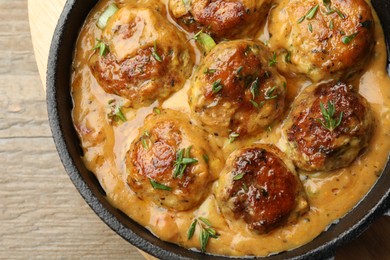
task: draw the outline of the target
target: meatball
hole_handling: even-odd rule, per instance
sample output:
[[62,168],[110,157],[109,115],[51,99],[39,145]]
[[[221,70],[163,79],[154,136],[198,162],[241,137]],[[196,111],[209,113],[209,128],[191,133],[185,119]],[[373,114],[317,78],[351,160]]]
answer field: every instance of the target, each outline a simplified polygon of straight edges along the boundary
[[241,134],[255,134],[260,132],[281,115],[284,107],[285,93],[285,78],[279,75],[272,63],[272,58],[266,47],[260,42],[248,40],[221,42],[206,56],[196,72],[189,91],[189,103],[192,112],[205,126],[209,131],[216,132],[225,137],[230,132]]
[[182,88],[185,82],[192,72],[193,66],[193,50],[189,48],[185,35],[165,19],[165,10],[163,5],[151,2],[155,5],[128,4],[118,10],[109,20],[102,34],[102,38],[99,44],[104,44],[106,51],[96,52],[91,56],[89,63],[94,76],[105,91],[127,98],[133,107],[147,106],[157,99],[164,100],[172,93]]
[[360,95],[353,91],[352,87],[340,82],[336,84],[331,82],[307,87],[297,98],[294,102],[291,113],[289,115],[283,128],[288,142],[291,156],[297,167],[307,171],[328,171],[348,166],[358,155],[363,148],[367,147],[371,134],[373,126],[373,117],[368,102]]
[[318,82],[324,79],[345,79],[363,67],[372,50],[374,30],[374,22],[370,6],[363,0],[334,0],[330,1],[316,0],[301,1],[295,0],[282,0],[277,7],[273,9],[270,15],[269,31],[271,36],[269,43],[272,50],[277,52],[279,57],[278,68],[286,73],[292,73],[304,74],[314,82]]
[[238,150],[230,155],[216,187],[216,197],[222,212],[227,219],[232,220],[243,220],[249,228],[249,229],[261,234],[266,233],[282,225],[296,221],[296,219],[308,210],[308,203],[301,183],[297,175],[291,162],[287,161],[286,157],[276,147],[268,145],[255,145]]
[[150,200],[156,204],[167,208],[180,211],[190,209],[196,206],[206,197],[209,192],[208,187],[211,181],[217,177],[212,169],[215,169],[213,165],[218,159],[215,154],[210,152],[210,148],[202,131],[191,124],[189,118],[182,113],[171,110],[162,110],[160,114],[151,114],[145,120],[145,124],[139,131],[140,135],[133,142],[126,156],[126,161],[128,176],[127,183],[131,188],[141,199]]
[[176,0],[169,0],[169,8],[173,16],[183,28],[189,31],[194,32],[202,30],[217,38],[224,38],[235,39],[245,37],[250,37],[254,36],[261,26],[260,25],[264,22],[271,4],[271,0],[232,0],[228,1],[222,0],[194,0],[190,1]]

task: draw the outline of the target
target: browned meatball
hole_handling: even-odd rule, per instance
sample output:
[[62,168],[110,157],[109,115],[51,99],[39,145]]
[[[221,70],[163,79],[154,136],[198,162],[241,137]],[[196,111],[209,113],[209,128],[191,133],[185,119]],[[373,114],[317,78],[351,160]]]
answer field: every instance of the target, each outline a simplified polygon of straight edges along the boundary
[[266,47],[261,42],[245,40],[220,43],[205,57],[195,74],[189,93],[189,101],[192,112],[210,131],[218,133],[223,136],[228,135],[229,131],[241,134],[256,134],[260,132],[281,115],[284,107],[285,91],[285,79],[270,65],[272,58]]
[[213,169],[215,169],[214,165],[219,161],[212,152],[201,130],[191,125],[189,118],[182,113],[171,110],[164,110],[159,114],[153,114],[148,116],[145,120],[145,124],[140,130],[140,135],[132,144],[126,157],[126,161],[128,173],[128,184],[131,188],[140,198],[152,201],[158,205],[177,210],[188,210],[199,204],[209,192],[209,183],[216,178]]
[[213,37],[235,39],[242,37],[252,37],[258,31],[266,17],[270,6],[271,0],[231,0],[227,1],[223,0],[194,0],[190,1],[176,0],[170,0],[169,5],[170,10],[181,26],[192,32],[196,32],[201,30],[212,35]]
[[93,74],[105,91],[127,98],[133,107],[147,106],[157,99],[162,100],[168,97],[171,93],[180,89],[191,74],[193,66],[193,51],[190,49],[184,34],[166,20],[164,7],[160,4],[129,4],[121,8],[110,18],[102,36],[102,44],[107,45],[104,53],[95,52],[91,57],[89,63]]
[[334,0],[330,1],[316,0],[299,1],[295,0],[282,0],[277,7],[272,10],[269,21],[269,30],[271,37],[269,42],[271,49],[278,52],[278,68],[287,73],[297,73],[305,75],[315,82],[325,79],[333,79],[346,78],[363,67],[370,55],[373,44],[374,24],[370,6],[363,0]]
[[342,83],[322,83],[324,84],[310,86],[303,91],[294,102],[292,110],[284,126],[284,130],[288,141],[292,158],[295,164],[300,168],[307,171],[329,171],[347,166],[354,160],[361,150],[367,146],[371,135],[373,124],[373,119],[369,104],[362,96],[353,91],[352,87]]
[[216,194],[217,200],[225,217],[234,220],[240,219],[244,221],[250,229],[260,233],[266,233],[288,222],[293,222],[301,215],[308,210],[308,204],[302,186],[291,162],[288,162],[280,150],[273,146],[265,145],[255,145],[249,147],[243,148],[235,152],[229,157],[225,168],[222,172],[216,190]]

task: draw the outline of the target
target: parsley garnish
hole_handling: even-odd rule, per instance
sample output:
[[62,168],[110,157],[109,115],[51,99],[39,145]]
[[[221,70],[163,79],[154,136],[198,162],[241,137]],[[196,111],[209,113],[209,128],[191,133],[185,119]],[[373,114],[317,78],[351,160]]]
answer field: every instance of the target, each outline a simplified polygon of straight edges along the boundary
[[261,101],[260,103],[255,102],[254,100],[250,100],[251,103],[255,108],[260,109],[265,103],[265,101]]
[[305,18],[309,20],[313,19],[315,16],[319,7],[318,3],[317,5],[310,9],[308,13],[306,14]]
[[238,139],[239,135],[240,134],[233,132],[229,135],[229,143],[233,143],[236,139],[237,137]]
[[150,135],[148,131],[145,131],[141,139],[142,145],[146,151],[147,149],[148,151],[149,147],[147,139],[151,136]]
[[154,189],[156,189],[170,191],[172,190],[172,188],[157,182],[150,178],[149,177],[150,183]]
[[357,36],[359,32],[355,32],[357,33],[354,33],[350,35],[346,36],[346,35],[341,38],[343,39],[341,39],[344,44],[348,44]]
[[159,62],[162,62],[162,58],[161,57],[157,52],[157,43],[158,42],[154,41],[154,45],[152,55],[155,60]]
[[110,123],[121,121],[126,122],[127,120],[121,109],[122,107],[116,104],[116,100],[113,99],[108,102],[108,103],[110,106],[110,111],[107,115],[108,119],[109,119]]
[[329,26],[329,27],[332,31],[334,28],[334,24],[333,20],[331,20]]
[[253,100],[258,96],[259,92],[259,79],[257,76],[256,78],[251,85],[250,89],[253,99]]
[[270,61],[269,59],[269,66],[271,67],[275,65],[276,65],[277,61],[276,57],[276,53],[274,52],[272,57]]
[[210,238],[218,238],[219,236],[216,231],[212,226],[212,225],[209,220],[203,217],[199,217],[199,218],[194,219],[188,230],[187,235],[188,240],[190,240],[193,236],[194,235],[197,224],[200,228],[200,232],[199,239],[200,243],[201,251],[204,252],[206,251],[206,247]]
[[160,113],[161,115],[161,111],[158,107],[154,107],[153,110],[155,113],[159,115]]
[[292,52],[288,51],[284,58],[285,63],[291,63],[291,53]]
[[212,89],[213,93],[217,93],[222,90],[223,87],[221,83],[221,79],[216,80],[213,84],[212,87]]
[[173,178],[182,178],[187,165],[195,163],[199,162],[198,161],[198,160],[194,158],[190,158],[190,152],[192,148],[192,146],[188,147],[189,148],[179,150],[176,155],[176,160],[174,163],[174,164]]
[[244,177],[244,173],[240,173],[242,174],[235,175],[233,178],[234,181],[240,180]]
[[298,24],[302,23],[305,19],[310,20],[314,18],[318,10],[319,6],[318,3],[317,5],[311,8],[306,14],[307,15],[302,16],[297,22]]
[[206,68],[204,71],[204,74],[213,74],[218,70],[214,69]]
[[99,55],[103,57],[105,57],[109,51],[109,49],[108,45],[105,44],[102,40],[96,39],[97,41],[97,43],[93,49],[93,51],[98,50],[99,50]]
[[278,94],[274,95],[273,94],[276,89],[275,85],[274,87],[271,88],[266,91],[265,95],[265,99],[267,100],[274,99],[278,97]]
[[320,103],[320,107],[323,118],[323,120],[319,119],[317,119],[318,122],[322,124],[325,128],[332,132],[332,131],[340,125],[343,117],[343,112],[341,112],[339,117],[338,119],[334,118],[335,112],[335,107],[333,102],[329,101],[328,101],[327,105],[327,109],[325,108],[323,103],[321,101]]

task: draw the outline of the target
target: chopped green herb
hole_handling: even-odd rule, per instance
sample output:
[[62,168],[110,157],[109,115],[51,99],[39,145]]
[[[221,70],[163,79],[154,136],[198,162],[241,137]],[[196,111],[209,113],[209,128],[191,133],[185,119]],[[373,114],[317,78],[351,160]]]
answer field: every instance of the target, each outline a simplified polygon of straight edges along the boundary
[[288,51],[284,58],[285,63],[291,63],[291,53],[292,52]]
[[283,87],[286,91],[287,87],[287,83],[285,82],[283,82]]
[[242,72],[243,68],[243,66],[241,66],[237,69],[236,73],[236,77],[240,78],[243,76],[239,74]]
[[193,237],[195,230],[197,222],[198,222],[197,219],[194,219],[194,220],[190,226],[190,228],[188,230],[187,235],[187,239],[189,240]]
[[271,67],[277,64],[277,62],[276,53],[274,52],[272,57],[270,61],[269,59],[269,66]]
[[310,22],[308,25],[308,29],[312,34],[313,30],[312,25]]
[[329,26],[329,27],[332,31],[334,28],[334,24],[333,20],[331,20]]
[[219,235],[213,227],[209,220],[203,217],[199,217],[198,219],[194,219],[187,232],[187,238],[188,240],[192,238],[195,232],[196,227],[197,223],[201,230],[200,231],[199,240],[202,253],[206,251],[206,247],[210,238],[215,238],[215,239],[219,237]]
[[203,157],[204,160],[207,164],[209,161],[209,156],[206,154],[204,154]]
[[259,94],[259,79],[257,76],[256,78],[251,85],[250,89],[253,99],[254,100]]
[[154,41],[154,45],[152,55],[155,60],[159,62],[162,62],[163,61],[161,57],[157,52],[157,43],[158,42]]
[[305,19],[305,16],[302,16],[297,22],[298,24],[302,23]]
[[158,107],[154,107],[153,110],[155,113],[159,115],[160,113],[161,115],[161,111]]
[[234,181],[240,180],[244,177],[244,173],[240,173],[242,174],[235,175],[233,178]]
[[98,19],[97,24],[98,27],[103,30],[106,26],[109,19],[119,10],[117,6],[114,4],[110,4],[100,16]]
[[276,89],[275,85],[274,87],[271,88],[266,91],[265,95],[265,99],[267,100],[274,99],[278,97],[278,94],[274,95],[273,94]]
[[345,19],[345,15],[338,9],[337,8],[333,10],[340,16],[338,17],[341,17],[343,19]]
[[344,44],[348,44],[357,36],[359,32],[355,32],[357,33],[354,33],[350,35],[346,36],[345,34],[342,38],[343,39],[341,39]]
[[200,239],[201,251],[204,252],[206,251],[206,247],[208,243],[210,236],[209,232],[208,232],[204,229],[201,230]]
[[150,178],[149,177],[150,183],[154,189],[162,190],[171,191],[172,189],[172,188],[157,182]]
[[331,1],[329,0],[323,0],[323,5],[328,9],[326,10],[330,10]]
[[98,50],[99,50],[99,55],[104,57],[108,54],[109,50],[108,44],[107,46],[102,40],[96,39],[97,41],[97,43],[93,49],[93,51]]
[[109,119],[110,123],[117,122],[119,121],[126,122],[127,120],[121,109],[121,106],[120,106],[116,104],[116,100],[113,99],[108,102],[108,103],[110,107],[110,111],[107,115],[108,119]]
[[203,29],[201,30],[195,34],[194,35],[192,38],[193,39],[196,41],[199,39],[200,38],[198,38],[201,33],[203,33]]
[[333,102],[329,101],[328,101],[327,105],[327,109],[325,108],[323,103],[321,101],[320,103],[320,107],[323,118],[323,120],[319,119],[317,119],[318,122],[322,124],[325,128],[332,132],[332,131],[340,125],[343,117],[343,112],[341,112],[338,119],[334,118],[335,114],[335,106]]
[[142,138],[142,144],[145,150],[148,150],[149,148],[149,147],[145,138]]
[[213,74],[218,70],[214,69],[206,68],[204,71],[204,74]]
[[197,163],[198,161],[197,159],[193,158],[190,157],[190,152],[192,148],[192,146],[188,147],[189,148],[179,150],[176,155],[176,160],[174,163],[173,179],[174,178],[182,178],[184,174],[185,170],[189,164]]
[[223,87],[221,83],[221,79],[216,80],[213,84],[212,87],[212,89],[213,93],[217,93],[222,90]]
[[255,108],[260,109],[265,103],[265,101],[261,101],[260,103],[255,102],[254,100],[250,100],[251,103]]
[[319,7],[318,3],[317,5],[310,9],[308,13],[306,14],[305,18],[309,20],[313,19],[315,16]]
[[212,226],[211,222],[207,219],[203,217],[199,217],[199,221],[200,220],[208,226],[211,227]]
[[233,132],[229,135],[229,143],[233,143],[236,139],[237,137],[238,139],[239,135],[240,134]]
[[216,44],[212,37],[209,35],[201,31],[199,34],[198,36],[197,34],[196,40],[201,44],[203,48],[207,53],[211,51],[216,45]]

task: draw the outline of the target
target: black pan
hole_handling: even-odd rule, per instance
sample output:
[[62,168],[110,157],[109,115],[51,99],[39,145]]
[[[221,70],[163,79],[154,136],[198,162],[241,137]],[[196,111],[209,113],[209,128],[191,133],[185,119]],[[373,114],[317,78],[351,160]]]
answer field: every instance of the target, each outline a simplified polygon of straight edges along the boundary
[[[123,213],[109,204],[105,197],[105,193],[93,173],[86,169],[81,159],[82,153],[77,135],[74,128],[71,116],[72,102],[70,91],[71,66],[74,47],[79,32],[88,14],[97,1],[93,0],[68,0],[62,13],[55,31],[51,46],[48,63],[47,78],[47,101],[50,125],[58,152],[66,170],[74,184],[89,205],[106,224],[121,236],[135,246],[161,259],[226,259],[230,258],[206,255],[196,252],[190,251],[170,243],[161,241],[144,228],[133,221]],[[327,231],[322,233],[311,242],[296,249],[265,258],[270,260],[291,258],[300,259],[318,259],[331,257],[340,245],[355,238],[366,229],[378,217],[389,211],[390,205],[390,158],[383,173],[373,188],[361,201],[356,207],[336,224],[332,225]],[[388,52],[390,40],[390,0],[372,0],[372,3],[378,14],[385,32]],[[387,68],[390,74],[390,61],[388,55],[388,64]]]

